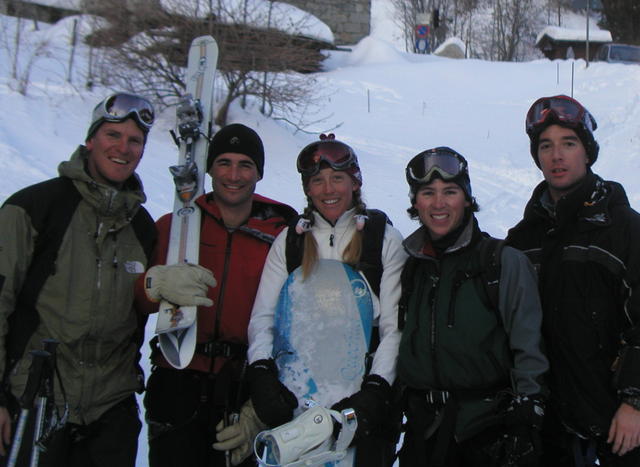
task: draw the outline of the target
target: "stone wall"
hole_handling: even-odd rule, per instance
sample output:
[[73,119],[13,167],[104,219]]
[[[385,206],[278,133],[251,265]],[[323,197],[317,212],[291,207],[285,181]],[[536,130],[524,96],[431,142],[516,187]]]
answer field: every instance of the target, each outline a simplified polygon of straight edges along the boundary
[[327,24],[331,29],[334,35],[336,45],[354,44],[370,33],[370,22],[371,0],[283,0],[287,3],[291,4],[311,13]]

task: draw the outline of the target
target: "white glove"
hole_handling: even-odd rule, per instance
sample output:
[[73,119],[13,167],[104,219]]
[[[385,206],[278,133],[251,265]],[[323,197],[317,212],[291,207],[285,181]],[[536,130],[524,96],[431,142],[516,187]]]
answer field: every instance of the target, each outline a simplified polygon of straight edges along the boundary
[[224,421],[221,421],[216,427],[216,437],[218,442],[213,444],[213,448],[219,451],[231,451],[231,463],[235,466],[241,463],[253,453],[253,443],[255,438],[259,433],[268,427],[261,422],[254,411],[251,398],[241,408],[239,419],[237,423],[224,427]]
[[149,300],[156,302],[164,300],[178,306],[213,306],[213,301],[207,297],[208,287],[215,287],[217,283],[211,271],[198,265],[186,263],[181,264],[163,265],[154,266],[147,271],[144,281],[144,287]]

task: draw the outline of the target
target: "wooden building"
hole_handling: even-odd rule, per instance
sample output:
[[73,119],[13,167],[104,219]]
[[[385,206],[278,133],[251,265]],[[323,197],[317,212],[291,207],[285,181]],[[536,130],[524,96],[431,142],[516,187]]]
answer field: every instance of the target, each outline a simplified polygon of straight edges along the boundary
[[[569,29],[560,27],[550,26],[544,29],[538,36],[536,42],[536,47],[541,50],[546,57],[551,60],[556,59],[565,59],[569,58],[586,59],[586,39],[587,41],[586,29]],[[589,61],[593,60],[600,46],[603,44],[612,42],[612,36],[608,30],[589,30]]]

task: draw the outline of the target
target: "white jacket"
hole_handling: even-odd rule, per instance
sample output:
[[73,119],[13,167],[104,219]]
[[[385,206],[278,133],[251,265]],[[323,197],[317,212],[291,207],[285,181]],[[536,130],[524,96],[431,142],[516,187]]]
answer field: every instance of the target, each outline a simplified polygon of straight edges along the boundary
[[[374,356],[371,373],[379,375],[392,384],[396,373],[396,363],[401,334],[397,327],[397,309],[401,291],[400,276],[407,257],[402,245],[402,237],[398,230],[388,224],[385,231],[382,252],[383,275],[381,279],[379,300],[373,293],[374,311],[374,321],[378,323],[380,334],[380,343]],[[288,276],[285,251],[287,228],[279,234],[271,248],[267,258],[254,304],[248,330],[249,343],[248,356],[249,364],[261,359],[272,358],[274,316],[281,289]],[[356,229],[353,208],[343,214],[333,226],[314,210],[315,222],[311,230],[318,245],[318,258],[342,260],[342,254]]]

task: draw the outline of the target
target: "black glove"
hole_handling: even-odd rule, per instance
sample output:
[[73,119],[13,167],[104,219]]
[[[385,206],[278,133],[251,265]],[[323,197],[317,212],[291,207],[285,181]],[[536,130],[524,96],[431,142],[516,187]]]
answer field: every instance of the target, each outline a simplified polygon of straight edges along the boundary
[[540,463],[541,449],[540,431],[544,415],[544,401],[538,396],[519,396],[513,396],[505,411],[504,418],[506,429],[500,467],[538,467]]
[[391,393],[391,388],[388,382],[383,378],[378,375],[373,374],[365,377],[361,386],[361,390],[348,397],[343,399],[332,406],[333,409],[339,412],[350,407],[355,410],[358,424],[354,440],[356,440],[363,436],[367,436],[387,419],[389,412]]
[[545,408],[543,399],[539,396],[535,395],[514,395],[511,399],[505,411],[504,418],[504,422],[509,430],[513,429],[517,430],[521,428],[532,429],[538,431],[541,429],[544,416],[544,410]]
[[255,362],[248,367],[247,373],[247,377],[254,409],[258,417],[262,422],[270,427],[276,427],[288,422],[293,418],[293,411],[299,405],[296,396],[284,385],[279,381],[277,368],[273,359],[263,359]]

